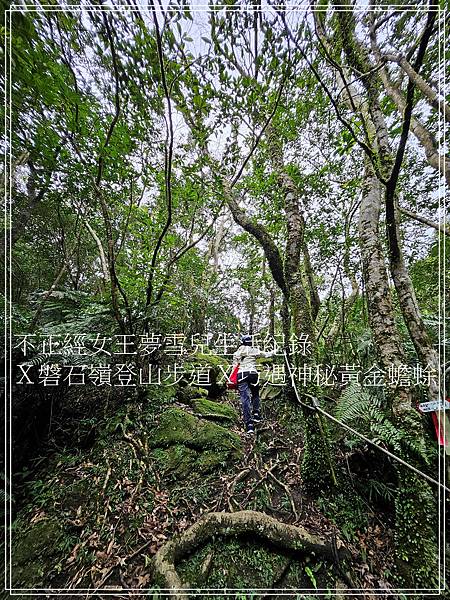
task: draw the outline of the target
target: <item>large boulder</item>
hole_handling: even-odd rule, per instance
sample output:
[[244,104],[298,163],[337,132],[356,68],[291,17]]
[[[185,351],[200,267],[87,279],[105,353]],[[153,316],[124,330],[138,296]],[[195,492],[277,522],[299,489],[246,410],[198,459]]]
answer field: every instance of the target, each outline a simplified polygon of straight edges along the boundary
[[17,588],[30,589],[41,587],[48,577],[48,573],[55,565],[61,552],[61,546],[64,537],[64,533],[59,523],[49,518],[35,523],[16,537],[13,533],[12,548],[12,560],[11,569],[13,586]]
[[205,398],[197,398],[192,400],[192,405],[196,413],[201,417],[232,422],[238,422],[239,418],[237,411],[229,404],[216,402]]
[[176,393],[176,399],[180,402],[184,404],[191,404],[192,400],[208,396],[208,390],[205,388],[201,388],[197,386],[189,385],[179,386]]
[[238,435],[221,426],[211,422],[202,420],[191,414],[178,408],[172,408],[167,410],[162,414],[158,425],[151,435],[149,440],[151,447],[169,447],[177,444],[181,444],[194,449],[203,450],[211,449],[226,450],[238,458],[242,450],[241,440]]
[[[208,393],[210,397],[217,397],[226,390],[226,375],[231,373],[231,365],[229,361],[222,356],[212,354],[200,353],[196,353],[186,358],[186,367],[189,372],[189,367],[194,371],[199,369],[204,373],[208,373],[207,381],[193,385],[207,389]],[[184,383],[191,384],[189,377]]]
[[162,414],[158,425],[149,438],[150,447],[154,449],[151,454],[152,459],[156,461],[162,471],[171,473],[179,477],[185,477],[209,472],[230,461],[239,459],[242,455],[242,445],[239,436],[233,432],[215,423],[201,419],[179,408],[171,408]]

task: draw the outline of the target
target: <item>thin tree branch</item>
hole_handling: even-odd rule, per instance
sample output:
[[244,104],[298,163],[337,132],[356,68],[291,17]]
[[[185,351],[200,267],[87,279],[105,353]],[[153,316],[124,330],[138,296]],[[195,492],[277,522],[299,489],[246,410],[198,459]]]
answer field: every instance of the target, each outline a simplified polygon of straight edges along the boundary
[[381,56],[384,60],[398,64],[423,94],[430,105],[441,113],[447,122],[450,122],[450,106],[443,99],[439,99],[438,95],[436,92],[411,65],[404,56],[398,56],[390,54],[385,54]]
[[399,211],[403,214],[409,217],[414,220],[433,228],[443,234],[450,236],[450,227],[447,225],[441,225],[429,219],[402,207],[398,207]]
[[245,167],[255,151],[256,150],[263,135],[270,123],[275,114],[279,104],[284,87],[285,82],[287,78],[283,78],[275,102],[274,106],[265,123],[261,130],[257,136],[254,143],[245,159],[242,164],[240,168],[231,182],[231,188],[233,188],[240,178],[242,174]]
[[[415,81],[411,78],[408,83],[406,98],[406,104],[404,112],[401,136],[395,159],[394,165],[386,187],[387,200],[392,202],[401,168],[406,147],[410,126],[414,102]],[[427,22],[422,36],[414,66],[414,72],[419,73],[431,35],[433,29],[433,25],[437,15],[437,11],[432,8],[438,6],[438,0],[430,0],[430,9],[428,13]]]
[[171,273],[170,268],[183,257],[187,252],[198,244],[206,235],[216,221],[225,203],[225,199],[223,199],[220,204],[218,209],[212,221],[205,229],[198,238],[194,240],[183,248],[171,258],[166,268],[167,269],[166,276],[151,306],[155,306],[159,303],[166,288],[170,280]]
[[165,97],[167,104],[167,117],[166,121],[167,133],[165,151],[165,193],[167,209],[167,217],[166,222],[157,240],[152,256],[146,294],[146,307],[150,306],[153,292],[153,283],[157,259],[161,247],[165,236],[171,225],[172,221],[172,190],[171,186],[172,180],[172,170],[173,148],[174,139],[173,130],[171,99],[167,83],[164,62],[162,46],[162,41],[154,1],[150,0],[152,9],[153,19],[156,35],[158,57],[162,83]]
[[361,140],[360,140],[350,122],[344,118],[339,108],[337,103],[328,87],[313,64],[309,59],[306,53],[294,37],[286,21],[284,14],[277,10],[277,12],[282,20],[287,34],[299,51],[328,97],[335,111],[335,113],[338,119],[351,134],[356,143],[358,144],[369,158],[375,169],[378,169],[373,150],[370,146]]

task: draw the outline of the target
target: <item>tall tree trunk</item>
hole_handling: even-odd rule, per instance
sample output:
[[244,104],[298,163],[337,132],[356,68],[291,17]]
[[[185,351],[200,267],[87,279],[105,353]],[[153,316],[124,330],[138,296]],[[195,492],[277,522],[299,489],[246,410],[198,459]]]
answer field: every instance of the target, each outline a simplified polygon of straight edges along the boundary
[[[366,160],[366,166],[359,220],[359,236],[364,280],[368,306],[369,322],[373,335],[382,368],[386,371],[393,366],[398,366],[405,363],[403,350],[396,323],[383,250],[380,238],[379,223],[381,208],[381,184]],[[392,400],[394,414],[400,414],[411,407],[411,398],[408,392],[400,388]]]
[[[401,311],[419,358],[427,365],[431,362],[433,368],[437,363],[437,356],[425,328],[416,299],[414,289],[405,264],[401,247],[398,229],[397,207],[386,204],[386,229],[389,248],[390,269],[396,290]],[[349,62],[355,72],[371,73],[362,79],[367,92],[369,112],[374,126],[377,147],[382,171],[386,180],[389,180],[394,160],[390,143],[387,125],[379,103],[377,83],[377,74],[371,71],[367,58],[365,49],[361,47],[354,34],[355,24],[352,12],[342,11],[339,15],[339,26],[344,42],[344,49]],[[371,195],[380,197],[381,185],[378,181],[376,195],[373,177],[369,177],[374,194],[366,194],[366,200],[362,202],[368,204],[368,199]],[[394,406],[394,414],[402,413],[402,407],[407,410],[407,402],[404,406],[401,400],[400,405]],[[372,34],[372,48],[377,58],[381,57]],[[430,386],[429,394],[434,400],[437,391],[435,383]],[[372,315],[372,321],[378,321],[380,316]],[[377,220],[378,222],[381,204],[377,210]],[[382,253],[381,246],[378,251],[381,261]],[[381,80],[385,83],[385,77],[380,73]],[[391,328],[395,329],[395,322]],[[361,214],[364,209],[361,205]],[[399,351],[402,352],[399,342]],[[370,293],[366,283],[367,292]],[[403,359],[402,354],[397,355]],[[365,212],[370,217],[369,211]],[[376,235],[378,237],[378,225]],[[374,332],[377,338],[381,338]]]
[[225,237],[226,233],[224,226],[224,219],[220,217],[217,220],[217,224],[215,229],[214,234],[209,246],[209,253],[213,260],[213,269],[216,274],[218,273],[219,261],[220,247]]
[[275,290],[272,284],[269,287],[269,316],[268,314],[269,322],[269,336],[274,337],[275,335]]
[[[385,120],[379,103],[377,74],[373,71],[367,57],[367,51],[358,41],[355,34],[356,24],[352,10],[340,10],[338,14],[338,26],[344,45],[344,52],[355,75],[361,79],[367,93],[370,114],[376,133],[375,139],[379,162],[378,175],[382,174],[386,183],[386,221],[389,250],[390,268],[396,289],[401,310],[413,341],[424,350],[427,343],[427,338],[416,302],[413,287],[404,263],[399,241],[395,207],[395,194],[389,194],[394,163]],[[435,532],[436,513],[430,488],[422,479],[400,464],[395,464],[399,487],[395,502],[396,516],[397,574],[402,584],[424,587],[431,579],[436,577],[435,550],[436,537]],[[378,225],[381,202],[381,185],[372,168],[368,165],[360,216],[360,238],[362,242],[363,263],[371,325],[384,361],[392,356],[391,367],[405,362],[397,329],[395,325],[390,297],[388,303],[381,297],[389,291],[379,237]],[[408,432],[419,447],[423,437],[422,418],[411,406],[410,392],[401,389],[393,397],[393,410],[397,426]],[[417,462],[417,458],[405,443],[400,453],[408,462]],[[411,546],[410,531],[416,532],[415,545]],[[385,75],[380,73],[384,85],[388,84]],[[401,97],[403,104],[402,112],[407,106]],[[382,317],[386,319],[384,326],[381,321]],[[414,133],[414,121],[410,122]],[[344,0],[338,0],[338,4],[342,5]],[[447,165],[444,171],[449,176]],[[438,168],[443,166],[439,159]],[[393,338],[386,337],[392,332]],[[397,94],[394,101],[399,102]]]
[[[418,356],[424,366],[433,370],[436,375],[429,380],[428,395],[430,401],[439,400],[440,392],[438,383],[439,363],[439,357],[426,330],[417,301],[414,288],[406,266],[400,244],[398,218],[394,217],[394,222],[387,223],[389,246],[390,269],[404,320]],[[398,210],[394,212],[398,214]]]
[[269,298],[268,319],[268,335],[274,338],[275,334],[275,311],[276,293],[276,289],[272,280],[267,276],[266,269],[266,258],[263,254],[262,275],[262,279],[269,294]]
[[[279,186],[284,196],[287,235],[284,268],[285,281],[288,292],[287,301],[290,315],[292,332],[296,339],[309,338],[311,355],[293,354],[291,361],[295,368],[303,368],[316,365],[316,344],[312,309],[308,295],[303,283],[300,263],[302,251],[304,247],[305,220],[299,207],[300,199],[296,185],[285,169],[281,144],[274,128],[270,125],[266,131],[271,161],[277,177]],[[319,414],[303,407],[302,411],[305,429],[305,449],[302,462],[302,476],[308,488],[314,491],[335,482],[334,469],[329,448],[328,431]],[[311,381],[306,387],[309,394],[317,397],[318,391]]]
[[309,299],[311,307],[311,314],[314,322],[318,315],[321,303],[317,287],[315,280],[309,252],[307,244],[304,241],[303,246],[303,252],[304,258],[303,262],[305,271],[305,274],[307,278],[309,290]]
[[[389,193],[389,184],[385,188],[386,204],[386,233],[389,251],[390,272],[395,286],[401,312],[417,354],[423,365],[436,371],[436,377],[431,379],[428,388],[429,400],[437,400],[439,396],[439,389],[437,381],[437,373],[439,369],[439,357],[433,346],[425,327],[417,301],[414,288],[405,263],[401,246],[399,230],[399,215],[397,194],[394,189],[392,194]],[[394,158],[392,148],[390,144],[387,125],[379,103],[377,95],[373,94],[370,98],[371,113],[376,116],[378,126],[376,131],[378,144],[380,151],[380,161],[387,181],[391,175]],[[367,88],[372,84],[366,83]],[[381,79],[384,75],[380,74]]]
[[[286,344],[292,331],[296,335],[308,334],[314,349],[313,323],[308,298],[302,283],[300,268],[300,252],[303,239],[303,229],[295,195],[289,194],[286,203],[287,246],[288,250],[283,264],[280,252],[269,234],[263,226],[250,219],[240,207],[233,195],[232,189],[229,181],[224,181],[224,191],[227,203],[233,215],[235,222],[256,238],[263,249],[271,272],[283,295],[282,320]],[[315,492],[329,486],[335,479],[333,468],[329,451],[326,427],[321,423],[318,414],[302,406],[302,413],[304,420],[304,435],[305,449],[302,462],[302,479],[305,487]],[[307,363],[314,360],[314,350],[309,357],[296,357]],[[312,393],[316,394],[316,390],[310,389]]]
[[251,293],[249,293],[249,329],[248,334],[253,335],[255,331],[255,299]]

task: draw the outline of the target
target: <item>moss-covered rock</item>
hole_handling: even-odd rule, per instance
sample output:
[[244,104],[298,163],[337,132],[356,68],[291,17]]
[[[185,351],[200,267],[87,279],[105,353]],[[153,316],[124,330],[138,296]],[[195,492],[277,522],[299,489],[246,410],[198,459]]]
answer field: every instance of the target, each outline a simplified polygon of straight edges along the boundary
[[145,396],[149,405],[143,409],[148,410],[154,407],[160,407],[160,406],[172,404],[177,397],[179,389],[179,386],[174,383],[165,382],[167,383],[165,385],[149,386],[145,387]]
[[158,426],[151,435],[149,443],[152,448],[151,458],[155,460],[159,468],[163,471],[183,478],[197,474],[203,474],[211,471],[231,460],[237,460],[242,454],[242,446],[239,436],[223,427],[214,423],[200,419],[189,413],[177,408],[171,408],[163,413]]
[[151,458],[156,464],[159,470],[166,474],[170,474],[175,476],[178,478],[186,478],[193,472],[199,453],[195,450],[179,444],[178,444],[166,449],[158,448],[152,451]]
[[212,471],[216,470],[219,466],[224,466],[229,459],[230,454],[226,451],[211,450],[207,450],[200,454],[196,463],[196,467],[200,473],[205,474]]
[[242,448],[240,439],[238,435],[217,424],[202,420],[183,410],[176,408],[171,408],[163,413],[158,426],[151,435],[149,442],[152,447],[167,447],[178,444],[203,451],[207,449],[226,450],[239,457]]
[[239,418],[237,411],[233,407],[228,404],[212,401],[205,398],[196,398],[192,400],[192,405],[197,414],[203,417],[222,420],[237,422]]
[[229,451],[211,450],[206,450],[203,452],[178,444],[165,449],[159,448],[152,451],[151,458],[155,463],[160,471],[166,475],[172,476],[178,479],[194,478],[199,475],[204,475],[213,471],[228,461],[230,456]]
[[50,584],[47,579],[48,573],[54,567],[60,552],[59,546],[63,538],[63,531],[58,523],[53,520],[43,520],[33,524],[29,530],[16,537],[13,533],[12,548],[12,574],[13,586],[17,588],[35,588]]
[[189,366],[194,370],[200,368],[203,373],[208,374],[207,381],[203,384],[199,384],[199,387],[206,388],[210,397],[216,397],[226,390],[226,384],[227,380],[226,375],[231,373],[231,363],[223,357],[211,354],[196,353],[188,357],[186,361],[187,369],[189,372]]
[[204,397],[208,396],[208,390],[205,388],[201,388],[197,386],[186,385],[177,389],[176,397],[179,402],[186,404],[190,404],[193,399]]

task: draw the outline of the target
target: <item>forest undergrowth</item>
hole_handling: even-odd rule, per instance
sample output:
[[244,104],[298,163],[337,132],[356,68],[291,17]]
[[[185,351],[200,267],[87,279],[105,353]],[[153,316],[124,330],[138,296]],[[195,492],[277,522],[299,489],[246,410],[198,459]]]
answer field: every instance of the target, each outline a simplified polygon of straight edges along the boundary
[[[278,588],[335,590],[355,587],[388,589],[394,555],[392,519],[388,493],[373,486],[375,478],[368,456],[343,449],[338,461],[346,486],[313,498],[303,490],[301,470],[303,443],[299,431],[299,407],[284,396],[282,388],[268,387],[262,393],[265,417],[254,438],[242,432],[238,396],[230,390],[213,399],[206,398],[205,389],[166,387],[140,398],[109,391],[83,395],[69,391],[60,409],[51,416],[46,443],[17,478],[15,509],[13,571],[18,586],[36,586],[43,578],[55,588],[116,590],[117,598],[121,598],[120,590],[158,588],[153,576],[152,559],[160,548],[174,536],[185,531],[207,512],[260,511],[287,524],[300,526],[328,541],[336,550],[345,549],[348,553],[345,561],[328,561],[274,547],[252,535],[224,538],[219,535],[180,562],[179,572],[195,588],[274,589]],[[169,414],[221,428],[220,435],[231,436],[233,452],[225,452],[228,442],[213,440],[209,450],[207,434],[197,434],[201,446],[179,436],[180,420],[176,428],[178,439],[169,440],[163,421]],[[206,404],[203,417],[197,410]],[[158,437],[166,442],[158,449]],[[213,428],[209,436],[218,434]]]

